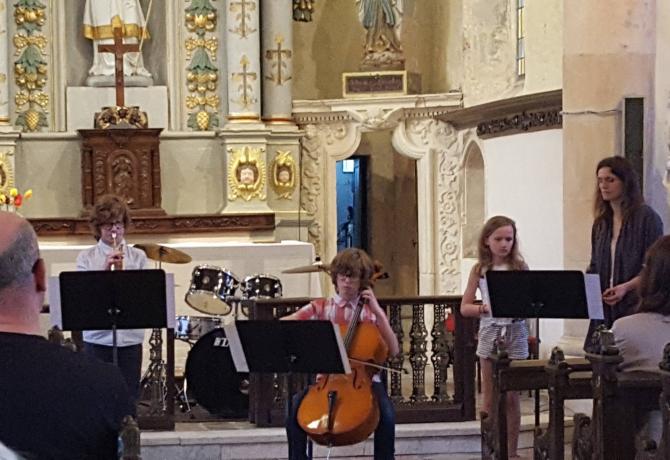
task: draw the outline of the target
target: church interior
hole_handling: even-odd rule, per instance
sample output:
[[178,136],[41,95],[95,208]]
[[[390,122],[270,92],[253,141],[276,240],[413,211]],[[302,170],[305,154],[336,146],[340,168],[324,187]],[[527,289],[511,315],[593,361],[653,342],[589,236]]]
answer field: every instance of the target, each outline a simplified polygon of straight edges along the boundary
[[[284,433],[273,414],[266,425],[249,420],[210,434],[198,424],[174,431],[174,413],[182,410],[186,362],[200,335],[179,334],[180,320],[211,328],[249,315],[242,301],[225,313],[192,307],[187,300],[203,270],[211,267],[240,286],[226,295],[254,297],[241,289],[257,280],[270,282],[267,309],[304,305],[289,301],[333,295],[333,283],[324,268],[343,247],[362,247],[389,275],[373,287],[399,336],[408,375],[389,377],[391,393],[399,401],[396,458],[508,458],[486,450],[475,406],[477,373],[470,320],[454,317],[478,256],[478,235],[486,219],[501,214],[515,220],[520,250],[530,270],[585,270],[590,261],[596,166],[605,156],[627,157],[639,176],[645,201],[667,225],[669,221],[670,141],[670,3],[665,1],[537,0],[145,0],[112,2],[124,11],[113,17],[94,1],[0,0],[0,177],[1,209],[19,213],[33,224],[50,278],[48,302],[55,305],[58,274],[76,270],[77,253],[95,244],[88,221],[97,199],[110,192],[124,198],[134,220],[126,241],[156,251],[150,266],[167,271],[174,300],[166,313],[169,332],[158,333],[158,361],[169,359],[168,424],[173,430],[142,432],[142,458],[287,458]],[[582,359],[589,319],[547,318],[530,324],[537,341],[534,358],[546,363],[557,345],[568,358]],[[437,344],[445,335],[453,338],[457,361],[465,356],[472,361],[441,369]],[[361,448],[332,449],[336,458],[372,458],[371,440]],[[520,444],[532,452],[531,397]],[[590,412],[590,397],[565,402],[565,413]],[[143,371],[152,374],[155,346],[146,335]],[[53,307],[43,318],[44,332],[56,323]],[[251,379],[252,388],[274,389],[272,382]],[[543,424],[548,418],[547,393],[542,387]],[[12,189],[32,197],[16,203]],[[558,441],[569,456],[569,438]],[[327,452],[319,447],[314,458],[325,458]]]

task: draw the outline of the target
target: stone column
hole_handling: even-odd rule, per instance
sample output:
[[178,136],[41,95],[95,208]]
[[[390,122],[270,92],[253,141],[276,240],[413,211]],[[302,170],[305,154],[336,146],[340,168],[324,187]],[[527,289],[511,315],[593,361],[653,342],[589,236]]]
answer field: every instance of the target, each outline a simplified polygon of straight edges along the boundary
[[263,29],[262,36],[262,61],[263,91],[262,112],[263,120],[270,123],[292,123],[292,115],[293,47],[292,38],[292,0],[261,0]]
[[10,44],[10,40],[8,26],[8,7],[7,0],[0,0],[0,125],[4,125],[9,124],[9,71],[8,51]]
[[261,93],[260,38],[259,7],[258,0],[226,0],[226,37],[228,84],[228,122],[233,123],[251,123],[260,121]]
[[[16,143],[19,137],[19,132],[10,124],[9,109],[9,59],[8,52],[10,44],[9,27],[9,15],[8,8],[13,6],[6,0],[0,0],[0,192],[8,192],[10,188],[16,186],[15,175],[15,162]],[[30,184],[23,183],[20,191],[24,192],[26,188],[30,188]]]
[[[643,96],[645,100],[645,156],[651,153],[650,131],[653,120],[654,50],[656,30],[656,2],[610,2],[604,11],[600,0],[566,0],[563,4],[564,17],[563,46],[563,142],[564,264],[566,269],[585,269],[590,258],[590,234],[592,221],[593,191],[595,187],[595,168],[598,161],[604,157],[623,153],[621,130],[622,119],[620,110],[623,97],[628,95]],[[586,331],[587,321],[566,320],[564,324],[564,334],[559,343],[568,354],[579,354]]]

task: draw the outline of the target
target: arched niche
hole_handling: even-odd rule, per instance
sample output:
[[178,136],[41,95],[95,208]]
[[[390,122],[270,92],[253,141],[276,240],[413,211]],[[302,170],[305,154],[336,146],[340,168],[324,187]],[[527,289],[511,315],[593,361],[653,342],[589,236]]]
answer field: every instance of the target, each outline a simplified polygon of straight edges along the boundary
[[477,242],[478,236],[485,219],[485,181],[484,162],[482,153],[477,143],[473,141],[467,146],[464,160],[462,189],[462,208],[463,212],[462,221],[462,259],[477,259]]

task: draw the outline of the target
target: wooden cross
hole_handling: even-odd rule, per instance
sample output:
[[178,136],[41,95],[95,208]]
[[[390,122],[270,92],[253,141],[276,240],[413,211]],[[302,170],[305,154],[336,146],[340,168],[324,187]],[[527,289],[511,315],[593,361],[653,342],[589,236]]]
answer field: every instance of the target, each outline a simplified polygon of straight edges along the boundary
[[289,49],[283,49],[282,46],[284,40],[282,36],[278,36],[274,39],[277,45],[276,49],[270,49],[266,50],[266,59],[273,61],[276,59],[275,67],[276,65],[276,75],[269,75],[265,78],[272,81],[279,85],[281,85],[292,78],[289,74],[285,77],[282,76],[282,71],[286,64],[282,58],[289,59],[292,57],[292,51]]
[[121,107],[125,106],[124,93],[124,54],[130,52],[139,52],[139,44],[123,44],[123,31],[121,27],[114,27],[114,44],[104,44],[98,45],[98,51],[102,53],[113,53],[115,57],[115,78],[116,100],[116,105]]

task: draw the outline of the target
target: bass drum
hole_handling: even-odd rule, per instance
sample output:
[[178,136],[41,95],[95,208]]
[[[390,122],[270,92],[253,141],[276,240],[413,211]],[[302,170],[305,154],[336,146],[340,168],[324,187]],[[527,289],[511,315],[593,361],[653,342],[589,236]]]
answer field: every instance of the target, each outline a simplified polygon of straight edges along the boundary
[[237,373],[230,351],[229,345],[223,329],[217,328],[202,336],[189,351],[186,362],[185,374],[188,387],[198,403],[212,414],[227,418],[248,418],[249,399],[248,393],[249,387],[249,373]]

